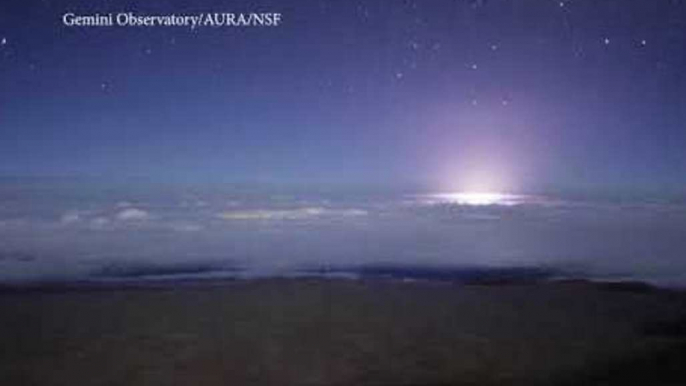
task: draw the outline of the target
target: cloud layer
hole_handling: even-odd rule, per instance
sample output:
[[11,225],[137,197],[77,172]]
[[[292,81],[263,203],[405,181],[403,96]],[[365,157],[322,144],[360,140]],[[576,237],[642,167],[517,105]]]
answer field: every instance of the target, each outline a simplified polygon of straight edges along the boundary
[[508,196],[502,205],[493,197],[454,197],[450,195],[419,195],[403,194],[373,195],[274,194],[270,192],[207,192],[104,196],[77,194],[44,201],[44,195],[31,196],[0,207],[0,257],[0,278],[24,278],[39,275],[77,275],[91,272],[120,261],[134,261],[144,265],[158,266],[205,261],[230,261],[249,269],[281,272],[308,265],[349,265],[379,263],[506,266],[521,265],[561,266],[604,274],[656,276],[664,277],[685,267],[686,239],[681,235],[686,227],[686,207],[678,203],[640,202],[574,201],[548,197]]

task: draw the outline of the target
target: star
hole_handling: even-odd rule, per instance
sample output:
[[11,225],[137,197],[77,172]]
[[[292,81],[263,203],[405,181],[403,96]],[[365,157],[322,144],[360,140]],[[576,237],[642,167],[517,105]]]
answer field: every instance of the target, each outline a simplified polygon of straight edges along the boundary
[[642,46],[647,46],[647,40],[643,39],[643,41],[642,39],[640,43],[641,45]]
[[564,8],[566,5],[567,4],[563,1],[560,1],[559,3],[559,7]]
[[476,70],[478,69],[478,65],[475,63],[474,63],[470,65],[470,67],[472,70]]
[[395,73],[395,77],[397,80],[401,80],[404,76],[405,75],[401,72],[397,72]]
[[603,39],[603,43],[606,45],[609,45],[611,41],[610,40],[610,39],[606,37],[606,38]]
[[7,44],[7,40],[4,36],[0,41],[0,45],[3,46]]
[[497,51],[499,49],[498,45],[494,44],[493,43],[490,47],[491,50],[493,51]]

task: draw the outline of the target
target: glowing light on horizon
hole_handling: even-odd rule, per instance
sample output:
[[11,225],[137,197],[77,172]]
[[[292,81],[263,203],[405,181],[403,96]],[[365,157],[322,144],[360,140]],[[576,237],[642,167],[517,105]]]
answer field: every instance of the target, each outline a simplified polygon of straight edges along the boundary
[[476,206],[502,205],[507,206],[515,205],[519,201],[520,196],[510,194],[494,192],[475,192],[468,191],[464,192],[459,192],[438,194],[433,197],[452,203],[459,205]]

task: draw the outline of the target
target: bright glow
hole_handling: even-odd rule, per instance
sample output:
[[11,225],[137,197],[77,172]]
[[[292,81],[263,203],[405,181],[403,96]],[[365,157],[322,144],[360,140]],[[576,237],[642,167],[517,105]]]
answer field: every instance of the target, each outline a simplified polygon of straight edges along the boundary
[[519,197],[514,195],[492,192],[458,192],[454,193],[447,193],[434,196],[447,202],[459,205],[479,206],[496,205],[503,205],[507,206],[514,205],[519,201]]

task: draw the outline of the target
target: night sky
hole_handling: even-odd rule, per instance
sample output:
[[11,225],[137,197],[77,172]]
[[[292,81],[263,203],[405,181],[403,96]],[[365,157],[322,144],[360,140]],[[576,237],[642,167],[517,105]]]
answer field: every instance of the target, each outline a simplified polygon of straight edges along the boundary
[[[25,1],[3,1],[0,5],[0,176],[144,178],[180,181],[265,182],[283,183],[420,184],[436,189],[528,191],[540,189],[572,189],[653,191],[681,189],[686,183],[686,0],[615,0],[289,1],[225,2],[147,1]],[[277,27],[216,28],[158,27],[68,27],[61,24],[63,13],[89,14],[128,11],[144,14],[176,14],[200,12],[282,12],[283,24]]]

